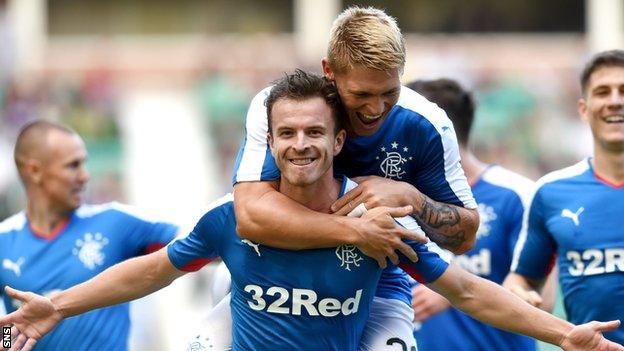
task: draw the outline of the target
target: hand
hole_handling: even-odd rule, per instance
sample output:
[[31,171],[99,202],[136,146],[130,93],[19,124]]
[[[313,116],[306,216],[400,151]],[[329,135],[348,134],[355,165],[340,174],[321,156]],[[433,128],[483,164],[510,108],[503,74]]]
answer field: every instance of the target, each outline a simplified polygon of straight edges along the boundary
[[416,241],[423,243],[427,243],[428,239],[422,234],[407,229],[399,225],[392,217],[404,217],[413,211],[411,206],[399,207],[401,208],[378,207],[367,211],[358,222],[358,226],[354,228],[359,235],[359,238],[355,244],[364,254],[376,260],[381,268],[387,267],[386,258],[388,258],[395,264],[399,264],[399,259],[396,249],[415,263],[418,259],[416,253],[403,239]]
[[404,182],[396,181],[386,178],[375,176],[353,178],[359,185],[351,190],[332,204],[331,209],[336,215],[345,215],[363,202],[368,210],[380,206],[395,207],[399,207],[411,205],[411,203],[406,195],[409,191],[408,187],[414,189],[412,186]]
[[414,310],[414,319],[418,321],[424,321],[428,318],[443,311],[451,306],[450,302],[445,298],[422,284],[419,284],[412,289],[412,306]]
[[601,332],[616,330],[620,324],[620,320],[615,320],[616,321],[602,322],[593,321],[585,324],[576,326],[569,332],[560,344],[561,348],[567,351],[624,351],[624,346],[612,342],[604,338]]
[[535,307],[540,308],[543,302],[541,295],[537,291],[530,289],[526,289],[519,285],[514,284],[507,287],[513,293],[518,296],[526,302],[530,304]]
[[11,350],[20,350],[24,351],[31,350],[35,345],[37,341],[47,333],[62,320],[62,316],[55,308],[50,299],[30,292],[24,292],[7,287],[5,289],[6,294],[12,298],[19,300],[22,304],[19,309],[5,316],[0,317],[0,326],[13,324],[11,332],[12,338],[14,338]]

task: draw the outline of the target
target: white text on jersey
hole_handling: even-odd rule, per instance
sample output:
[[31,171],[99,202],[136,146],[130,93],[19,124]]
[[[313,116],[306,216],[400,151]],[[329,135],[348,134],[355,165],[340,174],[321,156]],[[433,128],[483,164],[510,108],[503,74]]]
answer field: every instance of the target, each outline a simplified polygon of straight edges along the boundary
[[614,271],[624,272],[624,248],[609,248],[605,249],[590,249],[580,252],[571,250],[566,253],[566,258],[572,262],[568,270],[572,276],[585,276],[602,274],[616,272]]
[[318,296],[314,290],[292,288],[292,307],[284,306],[287,302],[291,294],[287,289],[280,287],[271,287],[266,291],[266,295],[271,296],[278,296],[278,298],[267,307],[267,303],[263,296],[265,294],[263,288],[257,285],[250,284],[244,287],[245,291],[252,294],[253,301],[247,301],[250,308],[257,311],[265,310],[270,313],[301,315],[304,308],[309,316],[315,316],[334,317],[340,314],[347,315],[357,313],[362,293],[362,289],[357,290],[354,297],[348,298],[343,302],[333,298],[325,298],[317,302]]

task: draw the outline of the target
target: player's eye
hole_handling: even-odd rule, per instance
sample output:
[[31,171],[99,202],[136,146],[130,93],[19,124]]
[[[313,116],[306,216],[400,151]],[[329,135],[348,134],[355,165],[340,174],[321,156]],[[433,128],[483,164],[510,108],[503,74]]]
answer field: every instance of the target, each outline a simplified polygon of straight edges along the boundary
[[389,91],[385,93],[384,92],[384,96],[394,96],[398,94],[399,92],[399,90],[392,90],[390,91]]

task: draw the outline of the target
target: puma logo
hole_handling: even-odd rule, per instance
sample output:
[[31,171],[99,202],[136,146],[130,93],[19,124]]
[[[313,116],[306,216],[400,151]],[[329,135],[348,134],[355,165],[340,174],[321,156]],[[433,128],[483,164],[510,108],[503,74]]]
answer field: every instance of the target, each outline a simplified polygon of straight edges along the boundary
[[16,262],[14,262],[6,258],[2,261],[3,268],[11,270],[15,273],[16,276],[21,276],[21,266],[25,261],[24,257],[20,257]]
[[567,209],[563,209],[561,215],[563,217],[565,217],[569,218],[574,222],[575,226],[579,226],[579,218],[580,214],[584,211],[584,207],[580,207],[576,212],[572,212],[571,210]]
[[260,258],[261,254],[259,250],[259,244],[256,244],[246,239],[242,239],[241,242],[246,244],[252,247],[258,255]]

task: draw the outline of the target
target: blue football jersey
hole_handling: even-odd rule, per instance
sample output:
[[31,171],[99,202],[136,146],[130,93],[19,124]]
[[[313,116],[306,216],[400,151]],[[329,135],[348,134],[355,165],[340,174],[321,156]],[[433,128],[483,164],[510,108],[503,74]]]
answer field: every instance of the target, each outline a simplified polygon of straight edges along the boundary
[[[589,158],[573,166],[548,174],[538,181],[538,187],[530,203],[528,218],[516,246],[512,270],[524,276],[535,279],[542,279],[547,275],[555,258],[559,267],[559,279],[568,320],[576,324],[597,320],[604,321],[624,318],[624,272],[624,184],[616,185],[608,183],[595,174]],[[624,345],[624,325],[616,331],[603,333],[606,338]]]
[[[509,271],[515,246],[522,224],[524,209],[533,190],[533,181],[498,166],[490,166],[472,186],[472,191],[477,202],[480,215],[480,223],[475,247],[462,255],[455,258],[455,262],[468,271],[500,285]],[[528,351],[537,349],[535,340],[525,336],[507,332],[482,323],[460,311],[452,307],[424,321],[415,335],[420,350],[493,351]]]
[[[443,110],[409,88],[402,87],[397,104],[392,108],[379,130],[371,136],[348,137],[340,154],[334,160],[335,173],[351,177],[371,175],[376,175],[410,183],[432,199],[469,208],[477,207],[460,163],[459,151],[453,126]],[[267,142],[268,125],[264,101],[270,92],[270,86],[254,96],[247,114],[246,125],[246,135],[237,157],[233,174],[233,182],[277,180],[280,175]],[[382,272],[376,295],[385,298],[399,299],[411,306],[411,291],[409,282],[404,272],[393,265]]]
[[[174,238],[178,227],[166,223],[150,221],[139,215],[129,207],[116,203],[99,205],[84,205],[74,211],[63,227],[47,239],[32,230],[24,212],[19,213],[0,223],[0,289],[6,286],[47,296],[57,291],[66,289],[92,278],[107,268],[126,259],[156,250],[163,247]],[[45,351],[126,350],[130,324],[128,303],[96,310],[66,319],[48,334],[38,341],[35,350]],[[18,301],[2,296],[7,312],[12,312],[19,307]]]
[[[369,309],[381,271],[374,260],[364,255],[353,245],[343,245],[336,248],[295,251],[276,249],[241,239],[236,232],[236,222],[231,194],[223,203],[205,214],[188,237],[176,241],[168,246],[169,259],[178,269],[186,271],[196,270],[209,259],[220,256],[226,264],[232,276],[231,297],[233,350],[357,350],[369,313]],[[402,255],[402,264],[417,273],[422,280],[427,282],[436,280],[447,268],[448,264],[424,245],[415,243],[409,243],[419,255],[419,261],[415,264]]]

